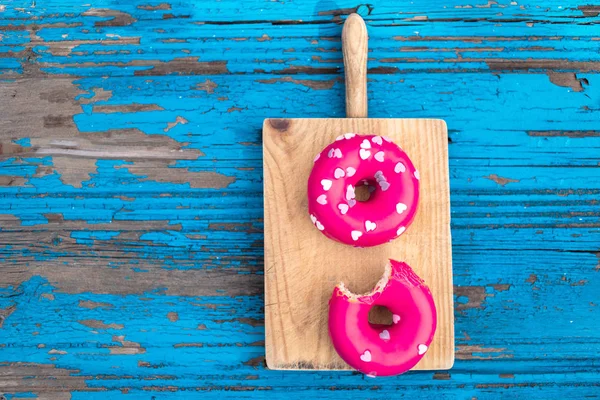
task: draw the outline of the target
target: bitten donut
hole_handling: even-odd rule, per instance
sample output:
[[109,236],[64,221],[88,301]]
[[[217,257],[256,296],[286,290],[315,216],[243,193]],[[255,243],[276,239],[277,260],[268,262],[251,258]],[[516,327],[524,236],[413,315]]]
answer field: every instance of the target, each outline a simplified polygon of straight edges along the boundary
[[[403,233],[413,220],[416,213],[419,196],[419,174],[407,154],[388,138],[382,136],[348,133],[340,136],[317,155],[308,182],[308,207],[311,220],[318,230],[330,238],[340,242],[358,247],[374,246],[390,241]],[[357,201],[355,191],[357,185],[368,185],[372,191],[367,201]]]
[[[342,283],[335,288],[329,303],[329,333],[336,351],[345,362],[357,370],[370,376],[386,376],[404,373],[417,364],[427,351],[435,333],[437,323],[436,308],[430,290],[406,263],[390,260],[383,276],[372,292],[362,295],[354,295]],[[369,311],[376,305],[385,307],[392,312],[393,321],[391,325],[375,325],[368,321]]]

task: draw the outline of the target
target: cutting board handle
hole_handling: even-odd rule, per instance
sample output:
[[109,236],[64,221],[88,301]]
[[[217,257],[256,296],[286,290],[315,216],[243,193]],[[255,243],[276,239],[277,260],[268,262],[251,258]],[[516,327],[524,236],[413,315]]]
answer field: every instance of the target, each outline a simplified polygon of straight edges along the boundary
[[345,74],[346,100],[346,114],[347,118],[366,118],[368,114],[367,91],[367,79],[368,38],[366,25],[363,19],[360,15],[354,13],[349,15],[344,24],[342,35],[342,45]]

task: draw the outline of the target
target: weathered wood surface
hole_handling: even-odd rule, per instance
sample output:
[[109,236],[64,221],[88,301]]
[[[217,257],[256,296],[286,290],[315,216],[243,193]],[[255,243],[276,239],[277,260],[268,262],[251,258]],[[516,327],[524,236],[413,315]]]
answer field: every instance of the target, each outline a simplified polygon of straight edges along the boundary
[[[344,398],[579,398],[600,396],[600,208],[600,51],[600,4],[543,0],[370,2],[368,6],[346,1],[273,2],[269,1],[38,1],[3,0],[0,4],[0,388],[6,398],[85,399],[128,398],[189,398],[201,394],[223,398],[278,396]],[[350,372],[312,373],[267,371],[264,367],[261,121],[266,117],[339,117],[345,115],[340,38],[343,17],[356,10],[365,17],[369,30],[369,116],[444,118],[449,126],[457,362],[450,372],[416,372],[395,378],[371,380]]]

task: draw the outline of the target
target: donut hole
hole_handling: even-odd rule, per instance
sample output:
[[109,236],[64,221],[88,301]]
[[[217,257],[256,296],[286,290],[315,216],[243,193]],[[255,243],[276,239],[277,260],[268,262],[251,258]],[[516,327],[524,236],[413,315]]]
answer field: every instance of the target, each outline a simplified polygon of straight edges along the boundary
[[372,196],[376,189],[375,183],[367,180],[364,180],[356,186],[355,191],[355,197],[356,201],[361,202],[365,202],[369,200]]
[[393,325],[393,314],[387,307],[374,305],[369,312],[368,319],[369,323],[376,325]]

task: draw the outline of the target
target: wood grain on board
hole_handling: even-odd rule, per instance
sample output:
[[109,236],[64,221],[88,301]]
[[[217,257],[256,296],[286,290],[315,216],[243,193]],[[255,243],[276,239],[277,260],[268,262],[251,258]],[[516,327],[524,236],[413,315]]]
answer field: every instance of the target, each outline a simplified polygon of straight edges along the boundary
[[[353,292],[362,293],[370,290],[379,279],[389,258],[407,262],[425,281],[433,292],[438,312],[438,329],[429,351],[415,368],[421,370],[450,368],[454,360],[454,341],[451,252],[447,131],[445,121],[430,119],[268,119],[264,123],[265,253],[265,298],[266,352],[267,365],[273,369],[345,369],[349,368],[337,355],[329,339],[327,325],[328,301],[335,285],[343,280]],[[307,212],[306,183],[313,165],[313,157],[339,135],[348,132],[377,134],[389,136],[409,154],[420,174],[421,196],[417,215],[413,223],[401,237],[388,244],[375,247],[359,249],[330,240],[313,227]]]

